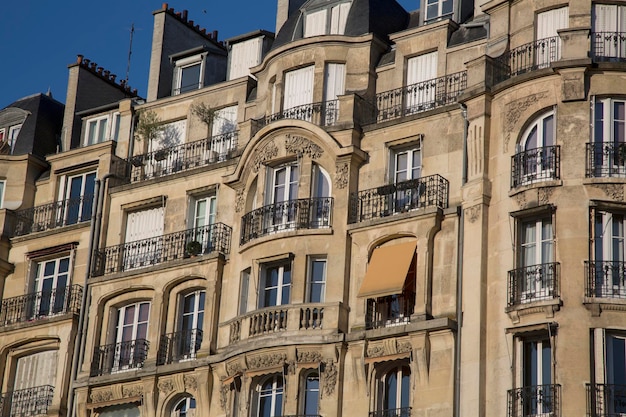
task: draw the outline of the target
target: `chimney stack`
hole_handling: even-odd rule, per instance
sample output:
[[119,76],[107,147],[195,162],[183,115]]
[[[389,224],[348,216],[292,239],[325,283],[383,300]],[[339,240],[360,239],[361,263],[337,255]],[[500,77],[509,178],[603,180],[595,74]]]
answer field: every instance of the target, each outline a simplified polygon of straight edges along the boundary
[[276,28],[275,33],[278,34],[279,30],[292,14],[298,11],[298,10],[305,2],[305,0],[278,0],[277,8],[276,23]]

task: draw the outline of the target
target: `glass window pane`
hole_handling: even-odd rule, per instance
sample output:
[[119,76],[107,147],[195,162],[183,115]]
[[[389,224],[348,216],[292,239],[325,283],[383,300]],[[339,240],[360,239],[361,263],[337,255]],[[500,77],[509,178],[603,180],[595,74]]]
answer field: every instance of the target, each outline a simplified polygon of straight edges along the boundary
[[185,67],[181,68],[181,72],[180,91],[181,93],[194,90],[199,88],[200,74],[201,66],[199,62],[198,64],[192,65]]
[[543,136],[544,134],[543,142],[543,146],[554,146],[554,130],[553,121],[554,119],[552,115],[550,115],[543,120]]

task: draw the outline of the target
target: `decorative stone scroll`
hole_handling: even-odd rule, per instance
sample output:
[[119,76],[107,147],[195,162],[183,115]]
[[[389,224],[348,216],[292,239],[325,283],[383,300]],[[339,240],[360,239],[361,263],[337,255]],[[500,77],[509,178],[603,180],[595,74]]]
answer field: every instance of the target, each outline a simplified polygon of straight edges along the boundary
[[337,375],[338,373],[336,364],[331,360],[327,360],[324,364],[322,375],[322,387],[324,395],[328,396],[332,395],[335,389],[337,381]]
[[160,380],[157,386],[159,391],[166,395],[175,389],[172,381],[170,380]]
[[237,190],[235,200],[235,210],[236,212],[240,212],[244,209],[245,203],[245,190],[243,189],[239,189],[241,190]]
[[228,395],[230,391],[230,389],[229,385],[224,384],[220,386],[219,400],[221,409],[226,412],[227,416],[229,414],[227,409],[228,399]]
[[593,186],[602,190],[606,195],[614,200],[619,201],[624,201],[624,186],[621,184],[593,184]]
[[545,98],[548,94],[548,92],[545,91],[527,96],[513,101],[507,104],[505,108],[503,124],[504,124],[505,133],[504,138],[504,151],[508,152],[508,145],[512,133],[517,127],[517,123],[523,114],[528,108],[537,103],[541,99]]
[[465,214],[468,219],[469,223],[475,223],[478,219],[481,213],[482,209],[480,204],[465,209]]
[[554,187],[543,187],[538,189],[538,198],[539,204],[548,204],[554,191]]
[[274,158],[278,155],[278,148],[273,141],[267,143],[264,147],[256,151],[255,155],[252,159],[252,168],[254,172],[258,172],[261,165],[265,162]]
[[284,353],[275,353],[273,354],[269,354],[250,357],[247,358],[248,368],[251,370],[270,368],[284,365],[287,358],[287,355]]
[[100,390],[91,392],[90,396],[91,400],[91,402],[96,403],[105,402],[109,401],[113,399],[113,394],[112,390],[108,389],[103,389],[105,390]]
[[335,178],[335,184],[336,188],[340,189],[344,189],[348,186],[349,178],[349,167],[348,163],[341,163],[336,165]]
[[323,152],[323,149],[305,137],[288,134],[285,140],[285,149],[287,153],[291,153],[295,154],[299,157],[306,155],[312,159],[316,159],[322,156]]
[[388,339],[369,343],[366,351],[367,357],[374,358],[378,357],[403,353],[411,352],[412,348],[411,341],[405,338],[400,339]]
[[312,363],[321,362],[322,360],[322,356],[320,352],[318,351],[302,351],[298,350],[297,355],[297,362],[300,363]]
[[130,386],[124,386],[122,389],[122,395],[124,398],[133,397],[138,397],[143,395],[143,386],[141,385],[134,385]]
[[196,377],[192,375],[184,375],[184,386],[186,391],[197,391],[198,383]]

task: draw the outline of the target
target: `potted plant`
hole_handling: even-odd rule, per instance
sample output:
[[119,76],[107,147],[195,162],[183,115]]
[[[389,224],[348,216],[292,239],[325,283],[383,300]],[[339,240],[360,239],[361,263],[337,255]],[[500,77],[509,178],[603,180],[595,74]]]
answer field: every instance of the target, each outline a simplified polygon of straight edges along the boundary
[[202,251],[202,247],[201,243],[195,240],[188,242],[186,246],[186,251],[191,257],[196,256]]
[[144,140],[148,142],[155,140],[158,136],[164,129],[160,119],[156,112],[151,110],[147,110],[139,113],[138,123],[135,129],[135,138],[138,140]]
[[212,145],[210,138],[212,134],[210,134],[212,127],[214,121],[217,115],[217,110],[211,108],[208,104],[204,103],[196,103],[191,106],[191,110],[192,114],[199,118],[207,127],[207,139],[209,139],[208,147],[209,151],[207,156],[208,162],[212,162],[216,160],[217,156],[216,152],[211,149]]

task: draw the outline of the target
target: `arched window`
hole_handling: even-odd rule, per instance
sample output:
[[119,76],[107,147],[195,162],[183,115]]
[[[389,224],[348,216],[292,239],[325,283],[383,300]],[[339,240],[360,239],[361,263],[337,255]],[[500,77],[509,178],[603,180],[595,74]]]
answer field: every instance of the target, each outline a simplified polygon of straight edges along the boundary
[[274,375],[265,379],[258,384],[256,388],[256,397],[257,405],[256,412],[251,415],[258,417],[270,417],[282,415],[283,387],[283,379],[282,375]]
[[408,417],[410,414],[410,369],[408,365],[399,365],[385,372],[379,380],[379,388],[378,392],[379,406],[378,410],[381,416]]
[[194,397],[185,397],[178,401],[172,410],[171,417],[194,417],[196,408],[196,401]]
[[308,416],[315,415],[319,415],[319,375],[317,371],[312,371],[305,374],[303,378],[304,397],[302,406],[303,410],[303,414]]
[[559,174],[558,170],[559,166],[559,150],[555,143],[555,119],[553,110],[543,114],[533,121],[524,133],[520,142],[518,149],[518,153],[514,156],[512,185],[513,187],[532,183],[538,181],[542,181],[559,178]]

